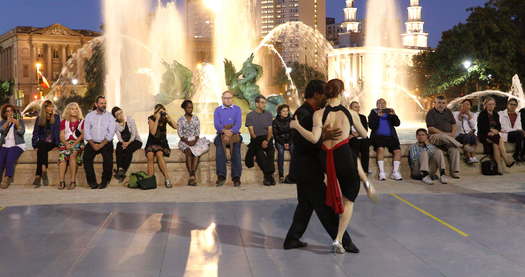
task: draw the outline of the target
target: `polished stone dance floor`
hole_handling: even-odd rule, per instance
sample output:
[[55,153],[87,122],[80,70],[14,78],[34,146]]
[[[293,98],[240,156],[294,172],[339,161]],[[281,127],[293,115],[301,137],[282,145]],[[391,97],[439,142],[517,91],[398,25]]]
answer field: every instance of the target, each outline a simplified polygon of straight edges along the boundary
[[280,200],[210,203],[154,203],[88,204],[10,207],[0,210],[0,276],[189,276],[298,276],[302,277],[313,276],[329,277],[346,276],[378,277],[383,276],[415,277],[450,276],[525,276],[525,193],[483,193],[479,194],[438,194],[384,195],[379,205],[374,205],[364,197],[359,197],[351,227],[353,239],[362,252],[358,254],[337,255],[329,253],[329,239],[314,215],[304,239],[309,245],[306,249],[285,251],[281,247],[295,207],[296,200]]

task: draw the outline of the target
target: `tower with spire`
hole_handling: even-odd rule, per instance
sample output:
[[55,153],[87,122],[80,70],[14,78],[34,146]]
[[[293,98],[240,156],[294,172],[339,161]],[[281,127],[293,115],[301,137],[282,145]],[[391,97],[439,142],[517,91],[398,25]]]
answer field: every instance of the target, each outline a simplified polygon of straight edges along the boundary
[[361,33],[360,27],[361,23],[357,18],[357,9],[354,5],[354,0],[346,0],[346,8],[344,8],[344,13],[345,19],[343,23],[341,23],[342,32],[339,35],[339,47],[350,47],[357,43],[355,40],[357,34]]
[[428,33],[425,33],[423,28],[424,26],[424,22],[422,18],[422,8],[420,4],[420,0],[410,0],[410,5],[408,8],[408,21],[405,23],[406,27],[406,32],[402,36],[403,47],[414,48],[428,48]]

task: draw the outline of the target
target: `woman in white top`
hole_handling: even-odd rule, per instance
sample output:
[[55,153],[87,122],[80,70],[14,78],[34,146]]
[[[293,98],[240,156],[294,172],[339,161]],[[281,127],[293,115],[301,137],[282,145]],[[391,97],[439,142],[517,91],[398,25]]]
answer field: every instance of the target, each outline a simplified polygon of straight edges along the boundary
[[20,114],[16,110],[14,106],[10,104],[6,104],[1,107],[0,112],[1,115],[0,128],[0,179],[1,183],[0,188],[5,189],[9,187],[13,180],[14,172],[17,160],[25,150],[25,139],[24,141],[25,126]]
[[124,111],[118,107],[114,107],[112,110],[112,114],[116,121],[116,133],[118,141],[115,153],[116,159],[117,170],[114,177],[122,183],[126,177],[126,173],[130,166],[133,158],[133,153],[142,148],[142,142],[134,119],[130,116],[125,116]]
[[83,136],[84,127],[83,114],[77,102],[71,102],[65,107],[60,124],[60,141],[58,153],[59,153],[58,161],[59,169],[59,181],[58,189],[65,189],[65,176],[68,169],[70,173],[70,182],[67,189],[71,190],[76,187],[76,178],[78,166],[80,166],[82,162],[82,154],[85,146],[84,141],[84,134]]
[[525,132],[522,127],[522,123],[521,114],[517,112],[518,102],[516,98],[512,98],[508,100],[507,107],[505,110],[498,112],[501,125],[500,135],[504,142],[515,143],[515,151],[513,157],[517,162],[525,161],[525,153],[524,149],[525,137]]

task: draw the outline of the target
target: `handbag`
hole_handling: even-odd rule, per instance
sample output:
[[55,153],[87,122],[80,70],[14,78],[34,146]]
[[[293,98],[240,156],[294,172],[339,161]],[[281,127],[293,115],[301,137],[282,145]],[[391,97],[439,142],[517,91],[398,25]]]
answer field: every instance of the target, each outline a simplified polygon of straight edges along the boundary
[[157,184],[156,177],[155,175],[152,176],[142,177],[137,181],[138,185],[139,188],[143,190],[148,190],[155,189],[157,188]]
[[498,167],[496,162],[491,159],[486,159],[489,157],[487,156],[486,156],[481,159],[481,171],[483,175],[491,176],[499,174],[498,173]]
[[147,173],[143,171],[139,171],[137,172],[131,173],[128,181],[128,188],[134,189],[138,189],[139,187],[138,181],[147,177],[148,177]]

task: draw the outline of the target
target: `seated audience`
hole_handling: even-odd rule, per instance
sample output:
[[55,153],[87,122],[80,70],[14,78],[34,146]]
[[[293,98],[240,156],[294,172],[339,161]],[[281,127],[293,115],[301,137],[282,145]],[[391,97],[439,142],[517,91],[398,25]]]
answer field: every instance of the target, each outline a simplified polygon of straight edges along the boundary
[[118,141],[115,153],[116,159],[116,164],[117,168],[114,175],[116,179],[122,183],[126,176],[126,173],[130,166],[133,158],[133,153],[142,148],[142,142],[134,119],[130,116],[125,116],[124,111],[118,107],[114,107],[111,112],[116,121],[116,134]]
[[247,114],[245,124],[249,131],[251,139],[246,156],[245,160],[248,161],[254,157],[259,167],[262,171],[264,175],[263,185],[268,186],[275,185],[276,183],[273,176],[275,169],[274,159],[275,155],[273,143],[272,118],[272,114],[265,110],[266,106],[266,97],[260,95],[255,98],[256,105],[256,109]]
[[14,106],[10,104],[4,104],[0,109],[1,120],[0,125],[0,189],[7,189],[13,181],[16,163],[18,159],[25,150],[26,147],[24,138],[25,126],[20,113],[16,110]]
[[391,178],[395,180],[402,180],[402,177],[399,171],[401,156],[400,144],[395,127],[399,127],[401,123],[393,108],[387,108],[386,100],[381,98],[376,103],[377,108],[372,110],[368,116],[369,126],[372,131],[370,140],[376,153],[376,157],[379,170],[379,180],[383,181],[386,180],[386,176],[384,166],[384,152],[386,147],[393,155],[393,172],[392,170]]
[[477,144],[476,127],[477,123],[475,114],[471,112],[472,103],[470,99],[466,99],[461,102],[460,110],[452,113],[456,122],[457,128],[456,140],[462,144],[463,144],[465,162],[468,164],[478,163],[479,161],[475,155]]
[[169,175],[166,163],[164,157],[170,157],[171,150],[167,138],[167,125],[171,126],[172,128],[177,129],[176,123],[171,118],[163,105],[157,104],[154,109],[154,114],[148,117],[149,133],[145,148],[148,164],[147,171],[148,175],[152,176],[155,174],[154,169],[155,158],[156,159],[160,170],[165,179],[165,188],[172,188],[172,184]]
[[65,189],[65,176],[68,169],[70,174],[70,181],[67,188],[72,191],[76,186],[77,169],[82,163],[82,154],[85,146],[84,139],[84,126],[83,115],[79,105],[75,102],[71,102],[65,107],[60,124],[60,141],[58,153],[59,179],[59,184],[58,189]]
[[500,134],[501,129],[501,125],[498,114],[495,110],[496,104],[495,99],[491,97],[487,97],[484,101],[484,110],[479,115],[477,125],[479,141],[483,144],[485,154],[490,155],[493,160],[498,164],[498,174],[503,175],[503,167],[501,163],[503,159],[507,167],[512,167],[516,163],[509,160],[506,154],[505,144]]
[[464,146],[455,139],[457,131],[457,124],[451,111],[447,108],[447,104],[444,96],[438,96],[435,101],[434,108],[429,111],[426,116],[426,123],[430,136],[429,140],[434,145],[447,151],[450,164],[450,176],[456,179],[460,179],[460,149]]
[[[277,117],[273,120],[272,127],[273,133],[275,140],[275,146],[277,150],[277,161],[279,176],[279,183],[294,183],[294,178],[292,174],[294,165],[293,160],[293,152],[294,146],[292,142],[290,123],[291,119],[292,119],[289,106],[287,104],[283,104],[277,107]],[[285,151],[288,151],[290,155],[290,161],[288,173],[285,178],[284,167]]]
[[416,132],[416,136],[417,142],[410,146],[408,159],[411,171],[411,176],[413,179],[420,180],[424,183],[429,185],[433,184],[432,176],[436,175],[436,172],[439,172],[439,181],[443,184],[447,184],[447,180],[445,174],[445,170],[446,166],[443,152],[438,148],[430,143],[428,139],[428,133],[426,129],[418,129]]
[[204,137],[200,137],[200,123],[199,118],[195,115],[193,115],[193,104],[191,100],[185,100],[181,106],[184,109],[185,113],[182,117],[180,117],[177,123],[177,131],[180,138],[178,148],[186,155],[186,165],[189,175],[188,186],[197,186],[196,176],[196,172],[198,168],[200,156],[209,151],[209,141]]
[[504,142],[515,143],[515,151],[512,157],[517,161],[525,161],[524,140],[525,131],[523,130],[521,121],[522,121],[520,113],[516,112],[518,105],[518,101],[514,98],[508,99],[507,109],[499,112],[498,114],[501,125],[500,135]]
[[55,105],[49,100],[45,100],[41,106],[40,115],[36,118],[32,136],[32,147],[37,150],[37,163],[35,177],[33,185],[36,189],[42,185],[47,186],[49,182],[47,171],[48,167],[48,152],[59,146],[60,140],[59,134],[60,122],[60,117],[56,112]]
[[[366,175],[369,171],[369,162],[370,142],[368,138],[364,138],[360,136],[352,125],[352,132],[350,141],[350,145],[354,152],[359,156],[363,170]],[[358,101],[353,101],[350,105],[350,109],[358,113],[360,118],[361,123],[368,133],[368,124],[366,116],[359,113],[360,111],[360,105]]]

